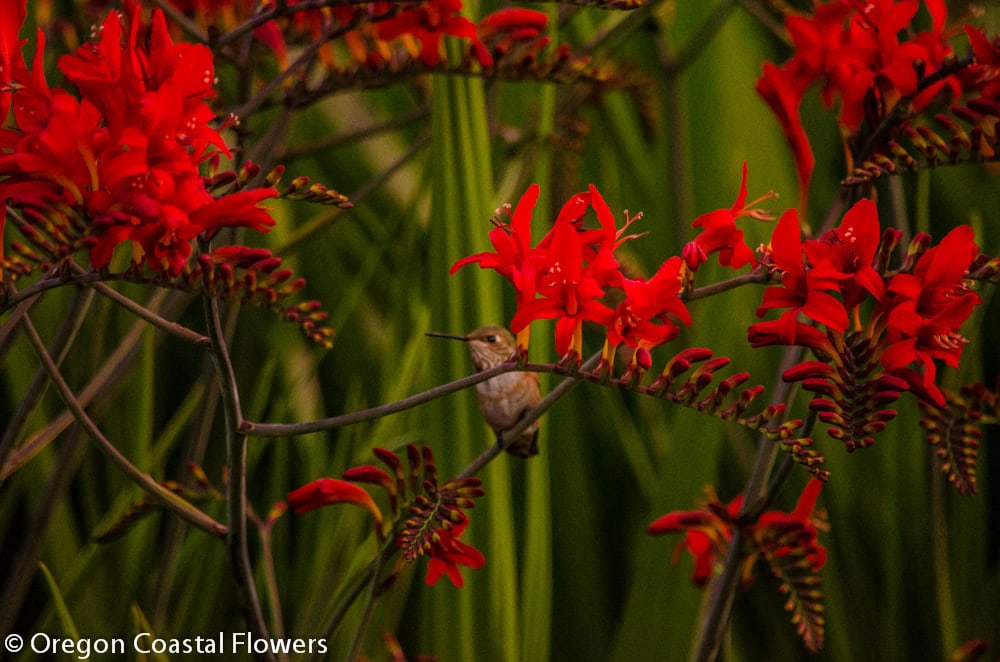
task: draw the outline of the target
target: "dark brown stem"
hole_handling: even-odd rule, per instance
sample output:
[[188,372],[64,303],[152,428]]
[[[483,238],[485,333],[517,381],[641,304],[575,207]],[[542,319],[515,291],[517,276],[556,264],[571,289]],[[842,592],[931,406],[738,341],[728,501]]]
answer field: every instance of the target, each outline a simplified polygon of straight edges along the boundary
[[[86,285],[162,331],[186,341],[203,346],[208,346],[210,342],[209,338],[193,331],[181,325],[166,319],[122,294],[99,280]],[[80,266],[74,265],[76,272],[81,275],[87,274]]]
[[[740,528],[736,528],[728,549],[722,572],[710,583],[705,609],[701,619],[697,641],[691,659],[697,662],[712,662],[717,659],[724,633],[729,622],[733,602],[739,580],[739,572],[744,558],[743,537]],[[752,468],[745,487],[743,504],[736,518],[741,521],[751,521],[758,516],[769,498],[768,481],[779,450],[779,445],[761,434]],[[778,382],[773,392],[772,403],[789,402],[793,385],[780,379],[780,375],[788,368],[801,361],[804,351],[802,347],[789,347],[784,353],[778,373]]]
[[[255,637],[267,639],[268,633],[255,584],[249,556],[247,532],[247,520],[246,435],[241,432],[242,415],[238,387],[223,330],[218,303],[214,298],[204,298],[206,320],[212,344],[211,353],[219,378],[225,425],[228,480],[226,487],[226,497],[229,529],[226,541],[240,605],[245,621]],[[258,659],[274,662],[275,658],[270,652],[257,653]]]
[[300,423],[278,424],[243,421],[240,431],[244,434],[257,437],[288,437],[330,430],[391,415],[426,403],[443,396],[472,386],[503,373],[522,370],[514,361],[495,367],[428,390],[391,403],[338,416]]

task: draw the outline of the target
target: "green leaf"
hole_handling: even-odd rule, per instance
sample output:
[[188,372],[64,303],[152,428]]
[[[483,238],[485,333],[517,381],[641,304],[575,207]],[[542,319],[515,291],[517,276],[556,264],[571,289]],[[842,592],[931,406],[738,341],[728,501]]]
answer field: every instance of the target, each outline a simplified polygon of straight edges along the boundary
[[78,630],[73,618],[68,609],[61,591],[55,579],[47,567],[44,563],[39,563],[39,568],[42,574],[52,596],[54,608],[63,631],[67,638],[75,640],[80,638]]

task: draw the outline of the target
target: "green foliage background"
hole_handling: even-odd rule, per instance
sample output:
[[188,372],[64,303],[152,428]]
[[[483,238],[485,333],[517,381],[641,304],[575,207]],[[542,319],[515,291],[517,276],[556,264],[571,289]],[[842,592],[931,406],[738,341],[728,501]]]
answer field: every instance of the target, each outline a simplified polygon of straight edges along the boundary
[[[797,195],[792,162],[777,123],[752,89],[763,61],[786,58],[788,50],[746,11],[725,2],[660,2],[627,14],[584,8],[563,12],[557,37],[648,75],[651,94],[642,108],[621,92],[610,92],[583,106],[580,117],[588,126],[579,156],[549,141],[574,87],[433,76],[378,90],[344,91],[293,117],[286,139],[292,150],[252,154],[266,168],[284,162],[291,176],[306,175],[350,195],[357,206],[348,212],[291,203],[274,204],[278,225],[263,241],[308,278],[307,296],[323,300],[337,333],[335,348],[322,352],[264,311],[230,310],[233,356],[249,420],[280,422],[308,420],[384,403],[470,373],[465,347],[425,338],[424,331],[463,332],[512,317],[512,294],[497,275],[469,268],[449,278],[452,261],[486,248],[491,212],[537,180],[543,191],[534,226],[539,233],[567,196],[594,182],[614,210],[642,211],[643,239],[629,243],[622,258],[647,276],[695,234],[689,224],[698,214],[730,205],[738,189],[741,163],[748,160],[750,199],[772,189],[781,193],[775,212],[794,205]],[[373,660],[388,659],[381,632],[397,632],[405,650],[452,660],[672,660],[687,658],[703,594],[690,583],[690,556],[671,562],[677,540],[647,537],[647,524],[666,511],[691,508],[709,484],[728,502],[742,487],[757,440],[741,428],[663,403],[587,384],[573,391],[544,418],[541,456],[526,462],[506,455],[489,465],[467,535],[488,557],[483,570],[465,572],[466,587],[424,586],[425,560],[407,568],[376,610],[363,649]],[[820,431],[816,436],[833,476],[819,499],[831,526],[820,538],[831,554],[824,570],[828,645],[817,657],[806,654],[782,610],[783,600],[766,569],[735,604],[729,659],[901,660],[946,658],[961,642],[980,637],[1000,648],[997,430],[989,430],[981,452],[978,496],[958,497],[933,463],[911,398],[902,399],[899,417],[871,448],[850,455]],[[66,636],[71,623],[82,636],[127,636],[148,624],[158,636],[185,636],[242,628],[222,544],[163,515],[148,516],[122,539],[100,546],[90,540],[125,512],[142,494],[89,445],[84,433],[67,422],[51,433],[51,442],[0,486],[0,623],[18,632]],[[79,290],[47,292],[31,313],[44,339],[53,338],[71,305],[89,305],[63,370],[79,392],[121,346],[131,352],[91,410],[104,431],[134,463],[161,479],[187,480],[186,463],[193,460],[220,486],[224,460],[216,391],[207,354],[145,327],[112,303]],[[383,420],[299,438],[250,440],[251,505],[262,515],[292,488],[372,460],[372,446],[400,449],[407,441],[431,445],[442,478],[455,474],[493,440],[469,390]],[[279,519],[272,534],[283,629],[289,636],[316,637],[347,584],[375,551],[365,514],[344,507]],[[956,224],[973,223],[983,251],[998,253],[1000,188],[995,168],[964,166],[897,178],[877,189],[882,215],[901,214],[939,237]],[[746,287],[690,305],[695,321],[675,342],[654,352],[654,367],[685,346],[707,346],[770,387],[778,353],[748,348],[746,333],[762,289]],[[844,167],[832,115],[813,97],[804,116],[819,159],[808,217],[815,228],[834,197]],[[980,311],[965,329],[973,341],[952,384],[997,378],[997,318],[988,288]],[[4,343],[0,420],[8,420],[32,381],[37,364],[23,336]],[[44,436],[64,408],[49,392],[25,427],[24,437]],[[332,651],[345,651],[361,615],[357,604],[334,633]],[[554,361],[548,325],[535,325],[531,359]],[[167,296],[183,323],[201,329],[199,302]],[[325,142],[397,118],[411,118],[370,138]],[[285,118],[273,111],[251,119],[244,128],[257,137]],[[789,509],[808,476],[797,468],[778,504]],[[768,240],[769,227],[746,220],[751,245]],[[500,126],[526,137],[518,150],[498,136]],[[158,295],[146,288],[124,287],[139,302]],[[720,270],[708,268],[698,282],[724,277]],[[600,349],[600,335],[587,332],[587,348]],[[231,86],[233,73],[220,67],[221,87]],[[38,563],[48,566],[54,581],[46,583]],[[205,506],[224,519],[220,503]],[[481,16],[493,7],[468,8]]]

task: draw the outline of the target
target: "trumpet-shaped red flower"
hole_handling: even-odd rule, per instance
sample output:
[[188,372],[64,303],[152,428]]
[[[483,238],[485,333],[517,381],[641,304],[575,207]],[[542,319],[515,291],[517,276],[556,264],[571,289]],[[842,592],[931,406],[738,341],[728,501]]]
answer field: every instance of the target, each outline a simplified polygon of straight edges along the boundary
[[975,85],[980,87],[980,99],[996,103],[1000,97],[1000,45],[995,40],[991,42],[983,32],[971,26],[966,25],[964,29],[976,58],[976,64],[972,67],[975,77]]
[[781,273],[782,285],[769,287],[765,290],[762,303],[755,313],[760,317],[771,308],[789,308],[778,320],[778,333],[786,344],[795,344],[796,324],[799,312],[831,329],[843,332],[848,326],[848,318],[843,304],[828,292],[838,290],[837,276],[830,270],[807,269],[804,260],[804,253],[797,212],[792,208],[783,214],[772,236],[771,253],[775,270]]
[[748,329],[748,340],[752,347],[758,348],[768,346],[792,344],[810,348],[828,356],[834,354],[835,350],[827,335],[814,326],[796,321],[791,343],[788,339],[789,335],[788,329],[778,320],[769,320],[752,324]]
[[786,73],[783,69],[769,62],[764,64],[761,78],[757,80],[756,91],[767,104],[775,115],[790,147],[795,165],[799,188],[799,208],[805,209],[813,170],[815,166],[815,157],[807,135],[802,125],[799,109],[807,86]]
[[375,524],[376,532],[381,536],[382,515],[380,510],[366,491],[357,485],[344,480],[322,478],[311,482],[288,493],[287,500],[288,504],[296,515],[301,514],[320,507],[342,503],[350,503],[367,509],[372,516]]
[[681,549],[686,549],[696,558],[692,581],[698,586],[704,586],[713,573],[717,558],[724,556],[736,527],[741,527],[747,538],[755,547],[743,562],[740,584],[745,587],[753,580],[753,566],[757,558],[765,553],[773,557],[780,557],[791,553],[793,544],[806,554],[813,572],[819,571],[825,564],[827,552],[818,542],[818,529],[825,524],[812,514],[823,482],[813,477],[805,487],[792,513],[767,511],[753,524],[741,524],[736,520],[743,503],[743,494],[739,495],[727,504],[720,503],[713,490],[708,489],[708,499],[704,506],[695,511],[675,511],[661,517],[650,524],[648,532],[653,535],[684,532],[684,538],[675,550],[674,563]]
[[10,109],[15,70],[24,70],[24,65],[21,50],[21,43],[18,39],[18,33],[26,17],[26,0],[0,0],[0,127],[5,122]]
[[[783,538],[782,533],[793,529],[799,531],[794,541],[803,548],[814,572],[821,570],[825,565],[827,558],[827,550],[818,541],[818,529],[827,525],[822,520],[814,516],[815,506],[823,484],[820,479],[812,478],[804,488],[792,512],[768,511],[762,514],[754,527],[761,541],[768,540],[771,532],[778,533],[777,539]],[[769,552],[778,557],[791,553],[791,545],[782,544]]]
[[555,339],[557,352],[564,354],[572,350],[581,353],[583,321],[591,321],[606,325],[611,320],[612,310],[599,301],[605,292],[596,269],[591,265],[584,265],[584,247],[581,240],[583,235],[568,223],[560,223],[553,228],[551,246],[546,252],[547,267],[538,284],[538,293],[541,297],[527,302],[519,308],[511,323],[512,331],[516,333],[533,321],[539,319],[556,319]]
[[511,213],[510,205],[506,205],[506,212],[511,221],[506,224],[496,221],[497,225],[488,235],[495,252],[483,252],[456,261],[449,272],[453,274],[466,265],[476,263],[483,269],[493,269],[513,283],[517,297],[518,307],[534,298],[537,290],[537,279],[539,271],[544,265],[544,256],[531,248],[531,224],[533,211],[540,193],[538,185],[533,183],[521,197]]
[[464,584],[464,580],[461,574],[459,566],[464,566],[474,569],[482,568],[485,563],[485,558],[479,550],[460,539],[468,524],[468,519],[463,513],[460,521],[449,528],[442,528],[436,529],[433,543],[427,553],[430,557],[425,582],[432,587],[445,574],[455,586],[461,588]]
[[803,247],[808,261],[816,271],[838,281],[844,308],[852,310],[870,295],[880,301],[886,293],[883,278],[872,266],[880,243],[881,231],[875,203],[868,199],[861,199],[845,215],[839,227],[827,233],[818,240],[804,242]]
[[378,24],[378,39],[390,40],[408,33],[421,41],[420,61],[426,66],[432,67],[437,65],[440,59],[441,37],[447,35],[469,40],[482,67],[492,66],[492,58],[479,40],[475,24],[458,14],[463,6],[461,0],[429,0],[406,7],[395,16]]
[[889,284],[888,319],[881,363],[888,370],[900,370],[915,362],[923,367],[923,388],[937,405],[944,405],[944,396],[934,383],[936,375],[935,359],[939,359],[956,368],[966,341],[959,329],[981,300],[964,282],[969,266],[979,253],[970,226],[959,226],[947,234],[937,246],[931,248],[919,258],[912,274],[897,274]]
[[515,43],[529,44],[537,48],[544,46],[548,41],[542,32],[547,28],[548,16],[543,12],[516,7],[511,7],[496,11],[482,18],[478,24],[478,32],[481,39],[486,43],[494,42],[508,46]]
[[693,583],[702,588],[714,572],[717,558],[724,556],[735,525],[735,520],[743,503],[743,494],[739,495],[728,504],[721,504],[713,489],[707,488],[708,501],[701,509],[692,511],[674,511],[663,516],[652,522],[648,528],[648,533],[652,535],[661,535],[671,533],[684,533],[684,538],[675,550],[673,558],[674,564],[678,561],[681,550],[686,549],[692,554],[695,563],[692,578]]
[[624,342],[630,347],[648,349],[669,341],[677,336],[679,329],[672,319],[678,319],[689,326],[692,317],[679,296],[682,287],[680,276],[682,261],[680,257],[674,256],[664,262],[653,277],[647,280],[623,279],[622,286],[626,297],[614,311],[614,315],[608,326],[607,342],[610,349]]
[[730,209],[720,209],[700,216],[693,222],[693,226],[702,230],[698,237],[684,247],[683,256],[689,269],[696,270],[712,253],[718,253],[719,264],[736,270],[755,261],[754,252],[745,242],[743,230],[736,225],[736,220],[746,215],[762,220],[772,219],[767,213],[753,207],[763,200],[776,197],[773,192],[761,197],[747,205],[747,165],[744,161],[742,168],[742,180],[737,197]]

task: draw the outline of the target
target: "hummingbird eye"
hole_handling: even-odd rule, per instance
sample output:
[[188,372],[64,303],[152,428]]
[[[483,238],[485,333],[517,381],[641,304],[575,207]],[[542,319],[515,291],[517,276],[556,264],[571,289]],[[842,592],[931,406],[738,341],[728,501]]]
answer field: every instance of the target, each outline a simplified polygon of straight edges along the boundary
[[497,342],[497,338],[496,335],[490,335],[486,337],[487,342],[491,344],[495,344]]

